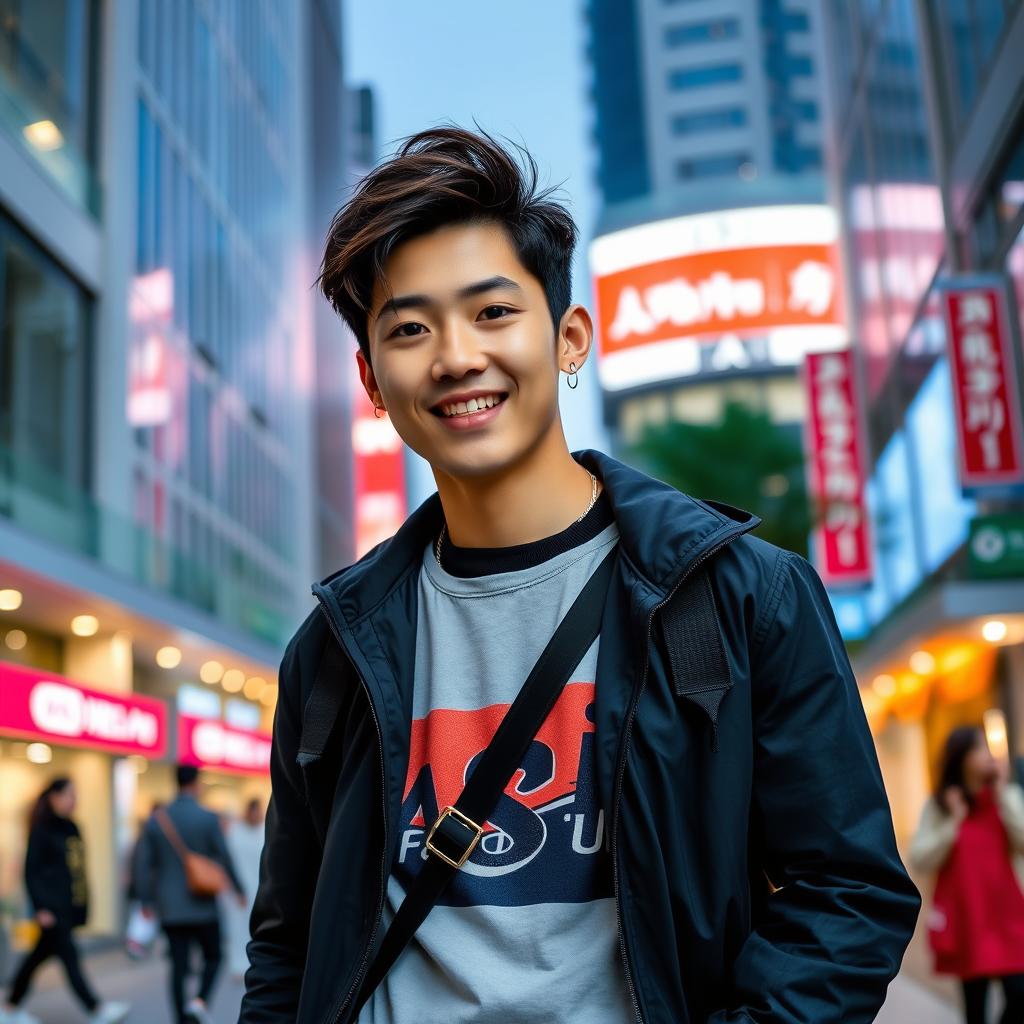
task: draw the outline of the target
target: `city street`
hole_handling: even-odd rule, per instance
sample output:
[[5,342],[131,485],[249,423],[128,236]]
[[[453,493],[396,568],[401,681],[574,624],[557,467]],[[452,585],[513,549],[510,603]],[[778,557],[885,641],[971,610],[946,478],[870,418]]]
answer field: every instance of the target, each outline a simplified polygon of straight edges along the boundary
[[[96,987],[106,999],[126,999],[134,1007],[125,1024],[171,1024],[166,996],[165,961],[157,957],[142,963],[132,962],[116,951],[91,956],[88,960],[88,969]],[[901,977],[892,984],[886,1004],[877,1019],[877,1024],[956,1024],[961,1019],[956,1011],[914,981]],[[73,1024],[84,1017],[73,1008],[57,964],[52,962],[40,974],[39,986],[27,1007],[45,1024]],[[216,1024],[236,1024],[242,985],[224,975],[218,987],[211,1010]]]

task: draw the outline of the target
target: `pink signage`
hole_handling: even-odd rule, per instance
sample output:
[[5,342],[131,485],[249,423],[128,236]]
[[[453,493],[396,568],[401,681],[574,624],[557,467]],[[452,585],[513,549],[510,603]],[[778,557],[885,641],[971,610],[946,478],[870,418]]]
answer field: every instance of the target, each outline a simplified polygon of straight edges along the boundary
[[266,733],[238,728],[213,719],[205,719],[178,714],[178,763],[219,770],[250,774],[264,774],[270,771],[271,737]]
[[123,754],[137,754],[152,758],[164,757],[167,744],[167,713],[164,704],[156,699],[134,695],[129,696],[88,688],[57,675],[30,668],[0,662],[0,733],[68,746],[83,747]]

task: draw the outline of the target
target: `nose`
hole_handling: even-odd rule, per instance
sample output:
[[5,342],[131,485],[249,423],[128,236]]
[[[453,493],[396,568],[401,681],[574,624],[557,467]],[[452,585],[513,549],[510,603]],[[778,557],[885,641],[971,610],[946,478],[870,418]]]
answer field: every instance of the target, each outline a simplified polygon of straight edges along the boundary
[[487,359],[471,326],[452,318],[438,333],[438,342],[432,369],[432,376],[435,381],[458,380],[474,372],[480,373],[487,368]]

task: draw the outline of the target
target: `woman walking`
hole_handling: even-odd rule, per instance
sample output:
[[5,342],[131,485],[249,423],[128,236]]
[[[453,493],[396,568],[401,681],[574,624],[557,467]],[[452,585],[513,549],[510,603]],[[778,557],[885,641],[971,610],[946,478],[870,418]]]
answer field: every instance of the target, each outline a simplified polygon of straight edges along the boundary
[[0,1024],[37,1024],[37,1019],[21,1008],[36,970],[53,955],[61,960],[70,986],[89,1016],[90,1024],[116,1024],[127,1016],[129,1005],[122,1003],[100,1003],[83,974],[72,931],[86,922],[88,896],[83,842],[78,828],[71,819],[76,799],[74,785],[66,776],[53,779],[39,796],[32,812],[25,870],[25,884],[41,931],[36,946],[21,963],[11,988],[7,1004],[0,1012]]
[[1024,1024],[1024,792],[1009,780],[1008,764],[992,756],[981,728],[964,726],[953,731],[947,740],[936,793],[926,806],[910,849],[910,860],[921,871],[938,871],[928,931],[937,973],[954,975],[962,981],[966,1024],[985,1024],[990,981],[1000,981],[1006,1001],[1000,1024]]

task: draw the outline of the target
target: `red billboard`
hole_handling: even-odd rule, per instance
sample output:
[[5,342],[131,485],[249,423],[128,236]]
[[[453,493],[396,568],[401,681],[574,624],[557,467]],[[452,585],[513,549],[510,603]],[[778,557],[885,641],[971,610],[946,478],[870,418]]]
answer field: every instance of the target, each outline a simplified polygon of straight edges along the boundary
[[178,714],[178,759],[181,764],[241,774],[269,774],[272,738],[269,734],[230,725],[218,720],[200,718]]
[[851,349],[842,352],[810,353],[805,357],[804,378],[808,402],[808,415],[805,423],[809,490],[819,512],[815,535],[815,559],[819,573],[828,585],[857,585],[869,582],[872,575],[869,517],[865,499],[866,461],[853,355]]
[[156,699],[134,695],[125,695],[89,688],[54,674],[7,663],[0,663],[0,733],[67,746],[88,748],[126,755],[135,754],[158,759],[167,752],[167,713],[164,704]]
[[944,283],[942,289],[956,418],[961,482],[964,489],[1018,483],[1024,479],[1021,446],[1021,415],[1015,367],[1010,345],[1005,284],[1001,279],[976,278]]
[[405,520],[407,503],[405,485],[403,444],[387,416],[375,417],[373,404],[357,382],[353,396],[352,446],[353,458],[353,484],[355,499],[355,534],[357,558],[395,533]]

